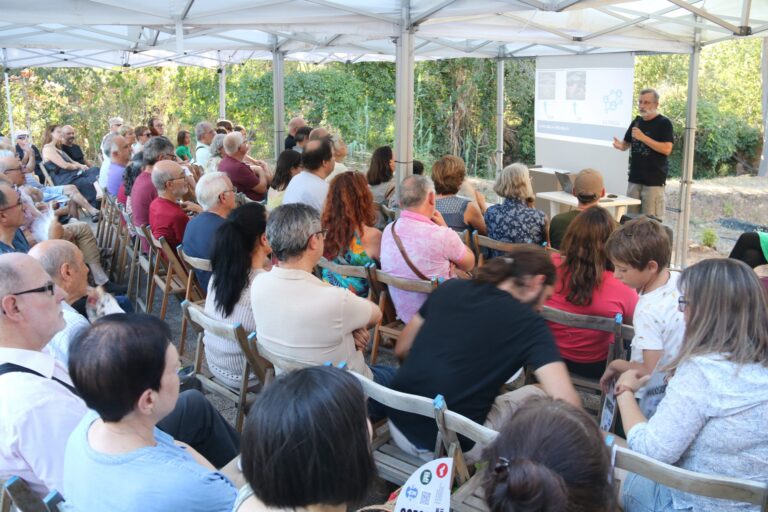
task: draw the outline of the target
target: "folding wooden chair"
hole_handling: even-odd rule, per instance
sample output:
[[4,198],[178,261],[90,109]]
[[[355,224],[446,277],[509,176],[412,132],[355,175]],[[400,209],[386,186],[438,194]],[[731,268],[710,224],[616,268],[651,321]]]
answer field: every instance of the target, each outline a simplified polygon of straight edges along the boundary
[[52,491],[43,499],[29,487],[26,481],[17,476],[13,476],[5,482],[3,488],[2,511],[6,512],[11,510],[11,501],[15,509],[21,512],[60,512],[60,504],[64,502],[63,497],[56,490]]
[[[269,385],[274,378],[274,366],[258,354],[255,332],[248,336],[240,323],[234,325],[213,318],[206,314],[201,307],[185,300],[182,305],[184,316],[197,333],[197,343],[194,367],[195,374],[206,390],[213,392],[235,403],[237,408],[237,415],[235,425],[237,430],[241,431],[246,410],[248,393],[248,382],[251,371],[258,377],[263,387]],[[202,374],[202,361],[204,353],[204,336],[206,331],[212,334],[231,341],[239,346],[245,358],[245,362],[240,389],[234,389]]]
[[486,250],[495,250],[504,252],[508,252],[512,250],[517,246],[522,245],[495,240],[486,236],[480,235],[477,231],[473,231],[472,236],[473,246],[475,251],[476,261],[476,268],[483,266],[486,260],[484,248]]
[[405,326],[403,322],[397,319],[395,309],[388,291],[390,286],[401,290],[429,294],[440,284],[436,278],[429,281],[423,280],[415,280],[396,277],[372,267],[368,267],[369,281],[375,297],[383,314],[382,320],[375,326],[370,359],[371,365],[375,364],[381,339],[397,339]]
[[55,185],[43,162],[39,162],[39,167],[41,172],[44,177],[44,185],[51,187],[55,186]]
[[[157,253],[154,246],[150,241],[151,233],[148,225],[144,225],[137,228],[137,235],[134,241],[134,251],[137,265],[136,270],[136,305],[142,309],[145,313],[150,313],[152,308],[152,300],[154,291],[153,280],[155,269],[155,262],[157,258]],[[141,275],[143,271],[147,278],[146,290],[143,299],[141,296]],[[146,254],[142,249],[142,241],[147,245],[148,251]]]
[[[369,282],[369,274],[366,267],[349,265],[340,265],[328,260],[324,257],[318,262],[316,274],[318,278],[322,280],[322,269],[326,269],[334,273],[347,277],[354,277],[364,279]],[[369,286],[369,293],[368,297],[372,298],[372,287]]]
[[667,464],[620,446],[616,446],[615,468],[634,473],[664,485],[684,492],[707,497],[724,499],[756,505],[764,512],[768,512],[768,485],[755,481],[698,473]]
[[[407,453],[402,450],[392,441],[387,421],[376,429],[372,443],[374,458],[380,477],[390,482],[400,485],[404,484],[414,471],[426,462],[422,459]],[[351,372],[360,382],[366,395],[370,398],[390,408],[430,418],[435,418],[435,408],[432,400],[425,397],[399,392],[383,386],[354,372]],[[439,436],[433,454],[433,458],[439,458],[442,448],[442,442]]]
[[[161,309],[159,318],[164,320],[166,314],[169,295],[184,295],[186,291],[187,272],[179,260],[176,254],[163,236],[158,240],[149,232],[151,242],[156,251],[157,255],[155,259],[155,271],[153,277],[153,285],[148,301],[151,307],[154,297],[154,287],[156,286],[162,290]],[[193,301],[201,300],[196,289],[193,293]],[[161,267],[164,271],[160,271]]]
[[[187,273],[185,296],[185,301],[192,301],[196,304],[204,304],[207,294],[207,290],[203,290],[195,274],[194,270],[211,272],[211,264],[210,260],[188,256],[183,250],[183,245],[177,246],[177,252],[181,261],[185,266]],[[183,356],[186,339],[186,316],[182,320],[181,338],[179,345],[179,354]],[[194,301],[193,294],[196,289],[200,300]]]

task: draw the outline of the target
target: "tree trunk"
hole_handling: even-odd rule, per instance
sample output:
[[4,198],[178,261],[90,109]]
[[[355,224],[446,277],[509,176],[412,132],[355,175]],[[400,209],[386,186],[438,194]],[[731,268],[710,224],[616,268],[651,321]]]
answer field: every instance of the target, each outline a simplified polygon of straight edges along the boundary
[[768,37],[763,38],[761,59],[762,79],[762,118],[763,140],[763,145],[758,174],[760,176],[768,176]]

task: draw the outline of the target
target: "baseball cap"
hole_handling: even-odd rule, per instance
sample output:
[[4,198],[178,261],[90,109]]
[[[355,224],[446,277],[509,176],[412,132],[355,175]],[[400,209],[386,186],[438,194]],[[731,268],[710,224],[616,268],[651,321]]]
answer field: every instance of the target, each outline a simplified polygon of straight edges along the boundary
[[114,118],[110,118],[108,122],[110,127],[114,125],[122,125],[123,123],[123,119],[120,117],[112,117]]
[[575,179],[573,189],[573,194],[578,198],[580,202],[585,203],[592,202],[601,197],[604,190],[604,181],[602,176],[599,171],[589,168],[579,171]]
[[22,136],[24,136],[28,137],[30,133],[28,130],[17,130],[14,135],[14,139],[18,139],[19,138]]

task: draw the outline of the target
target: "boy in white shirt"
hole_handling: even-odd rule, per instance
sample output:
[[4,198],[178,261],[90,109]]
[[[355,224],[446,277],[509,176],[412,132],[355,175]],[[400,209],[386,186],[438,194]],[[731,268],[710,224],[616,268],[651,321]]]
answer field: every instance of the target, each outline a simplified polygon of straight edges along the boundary
[[664,366],[676,356],[681,346],[685,327],[683,314],[679,310],[680,292],[677,287],[679,273],[670,271],[668,267],[671,256],[671,242],[661,224],[646,217],[642,217],[631,221],[612,234],[606,244],[605,251],[615,267],[614,276],[629,286],[637,289],[640,296],[634,315],[635,336],[632,340],[631,361],[613,360],[599,382],[605,392],[618,376],[628,370],[636,370],[640,376],[647,376],[648,382],[638,395],[646,417],[650,417],[663,397],[666,387]]

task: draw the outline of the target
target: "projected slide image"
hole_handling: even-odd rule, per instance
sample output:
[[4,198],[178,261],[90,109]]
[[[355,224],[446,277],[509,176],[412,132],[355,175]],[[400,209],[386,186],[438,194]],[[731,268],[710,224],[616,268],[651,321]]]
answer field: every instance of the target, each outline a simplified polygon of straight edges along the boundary
[[538,70],[536,75],[535,136],[539,137],[610,146],[613,136],[621,137],[632,118],[632,100],[633,70],[629,68],[571,68]]

